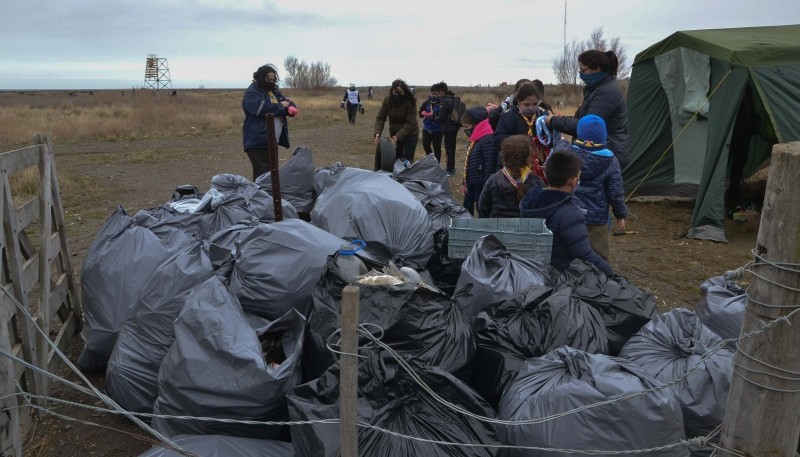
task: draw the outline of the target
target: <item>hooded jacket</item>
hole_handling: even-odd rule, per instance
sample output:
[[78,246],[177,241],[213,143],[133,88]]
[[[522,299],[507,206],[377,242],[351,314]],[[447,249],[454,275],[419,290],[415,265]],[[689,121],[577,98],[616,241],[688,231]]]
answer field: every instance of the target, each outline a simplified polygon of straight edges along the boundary
[[605,121],[607,130],[607,146],[618,159],[621,168],[625,167],[628,161],[629,153],[629,118],[625,100],[617,80],[608,75],[594,86],[584,88],[584,98],[576,113],[574,118],[559,116],[552,118],[551,125],[553,129],[576,137],[578,120],[588,114],[594,114],[600,117]]
[[433,133],[442,131],[442,125],[436,121],[441,109],[440,101],[433,101],[431,96],[426,101],[421,104],[418,111],[419,116],[422,117],[422,112],[433,112],[432,116],[423,118],[423,130]]
[[[589,150],[573,144],[571,148],[582,161],[582,170],[580,178],[580,184],[575,191],[575,195],[580,201],[579,205],[586,210],[586,223],[592,225],[605,225],[608,221],[608,208],[611,204],[613,214],[616,219],[621,219],[627,217],[627,209],[624,199],[623,181],[618,160],[609,149]],[[558,145],[556,149],[561,149],[571,146],[562,145],[564,142]]]
[[397,136],[398,140],[402,141],[409,135],[417,136],[419,133],[418,120],[415,103],[411,98],[404,97],[399,101],[392,100],[391,94],[385,98],[377,115],[374,130],[374,134],[381,134],[388,118],[389,126],[389,136]]
[[277,117],[282,117],[282,126],[278,141],[278,145],[289,148],[288,126],[286,120],[287,108],[279,103],[286,100],[278,88],[274,88],[271,92],[276,101],[271,100],[268,92],[261,89],[253,82],[245,91],[242,101],[242,106],[245,116],[243,124],[243,145],[245,150],[256,148],[265,150],[268,146],[267,141],[266,116],[270,113]]
[[[497,169],[487,180],[480,194],[478,205],[478,211],[481,218],[489,217],[494,218],[516,218],[520,217],[520,203],[517,199],[517,190],[509,181],[503,173],[501,169]],[[531,171],[525,181],[529,193],[531,189],[537,189],[541,190],[544,186],[543,181]]]
[[560,271],[565,269],[574,259],[579,258],[591,263],[607,275],[614,276],[614,272],[609,264],[594,251],[591,247],[583,213],[579,207],[577,197],[570,193],[549,189],[542,190],[530,189],[520,205],[520,213],[521,217],[543,218],[548,229],[553,232],[551,264]]
[[469,186],[477,186],[483,188],[489,177],[496,171],[498,158],[498,152],[494,144],[493,137],[493,130],[484,107],[472,107],[467,110],[473,120],[483,119],[476,124],[472,133],[469,137],[470,145],[467,150],[466,156],[465,177],[465,183]]

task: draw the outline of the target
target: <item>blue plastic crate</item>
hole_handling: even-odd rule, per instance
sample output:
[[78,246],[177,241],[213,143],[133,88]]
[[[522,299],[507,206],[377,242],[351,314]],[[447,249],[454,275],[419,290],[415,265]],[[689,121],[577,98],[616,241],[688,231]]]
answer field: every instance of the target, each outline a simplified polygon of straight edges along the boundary
[[544,219],[536,218],[479,218],[475,219],[463,218],[453,220],[449,230],[448,254],[450,258],[464,259],[469,256],[476,241],[482,236],[491,234],[501,241],[509,251],[521,257],[537,261],[541,263],[549,263],[552,249],[552,233],[545,225]]

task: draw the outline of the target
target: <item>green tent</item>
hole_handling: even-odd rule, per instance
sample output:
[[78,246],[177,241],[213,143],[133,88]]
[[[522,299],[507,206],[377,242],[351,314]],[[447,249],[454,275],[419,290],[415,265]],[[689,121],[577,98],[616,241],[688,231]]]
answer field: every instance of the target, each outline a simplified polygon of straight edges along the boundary
[[730,182],[729,195],[736,195],[740,181],[768,163],[773,144],[800,140],[800,25],[685,31],[675,33],[638,54],[633,64],[627,100],[630,119],[630,158],[623,175],[627,192],[636,195],[675,195],[697,197],[688,237],[726,241],[723,227],[726,183]]

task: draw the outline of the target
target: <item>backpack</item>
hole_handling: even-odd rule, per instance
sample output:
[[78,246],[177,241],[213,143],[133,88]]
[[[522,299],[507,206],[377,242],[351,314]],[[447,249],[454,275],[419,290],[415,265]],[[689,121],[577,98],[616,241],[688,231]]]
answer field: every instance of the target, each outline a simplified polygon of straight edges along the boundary
[[466,111],[466,106],[464,102],[459,97],[454,95],[453,98],[453,109],[451,113],[450,120],[456,124],[461,125],[461,119]]

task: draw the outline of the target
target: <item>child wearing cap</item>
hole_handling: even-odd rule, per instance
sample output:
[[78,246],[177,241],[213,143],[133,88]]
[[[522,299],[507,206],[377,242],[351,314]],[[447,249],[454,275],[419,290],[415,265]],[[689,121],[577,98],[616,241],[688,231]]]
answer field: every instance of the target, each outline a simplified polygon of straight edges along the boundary
[[607,134],[605,121],[597,115],[586,115],[579,120],[577,128],[577,138],[570,147],[582,161],[580,185],[575,191],[575,195],[580,201],[581,208],[585,210],[585,216],[591,247],[608,262],[610,257],[608,215],[610,205],[618,227],[624,230],[627,213],[620,165],[617,158],[606,146]]

